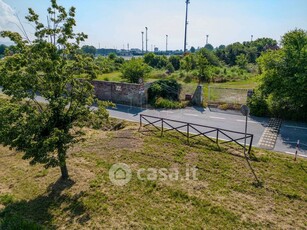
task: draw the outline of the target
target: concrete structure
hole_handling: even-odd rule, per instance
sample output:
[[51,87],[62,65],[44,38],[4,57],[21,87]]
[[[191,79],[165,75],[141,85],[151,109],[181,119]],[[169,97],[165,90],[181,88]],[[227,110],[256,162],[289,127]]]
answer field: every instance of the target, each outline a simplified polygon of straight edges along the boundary
[[202,106],[203,104],[203,87],[202,85],[198,85],[196,89],[192,98],[192,103],[193,105]]
[[139,106],[143,105],[147,103],[147,92],[150,85],[149,83],[145,84],[139,84],[125,83],[115,82],[103,81],[93,80],[92,83],[94,87],[95,91],[95,94],[98,99],[106,101],[110,101],[114,103],[124,104],[128,105]]

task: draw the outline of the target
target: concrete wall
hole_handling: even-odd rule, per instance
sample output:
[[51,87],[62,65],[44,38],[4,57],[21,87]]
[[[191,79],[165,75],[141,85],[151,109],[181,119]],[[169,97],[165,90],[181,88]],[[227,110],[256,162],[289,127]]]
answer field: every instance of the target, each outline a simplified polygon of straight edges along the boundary
[[[150,85],[150,84],[146,83],[143,87],[139,84],[124,83],[116,82],[103,81],[93,80],[92,83],[94,87],[96,97],[101,100],[110,101],[116,103],[138,106],[139,106],[143,105],[147,103],[147,92]],[[142,87],[145,90],[143,91],[142,92]]]

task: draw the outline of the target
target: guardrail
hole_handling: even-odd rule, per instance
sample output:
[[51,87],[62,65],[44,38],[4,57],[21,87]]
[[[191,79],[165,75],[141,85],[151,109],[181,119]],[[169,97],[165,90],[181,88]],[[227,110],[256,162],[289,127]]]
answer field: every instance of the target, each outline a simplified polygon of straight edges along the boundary
[[[203,125],[186,122],[164,118],[152,116],[148,115],[140,114],[140,125],[139,132],[142,127],[148,129],[146,130],[153,131],[147,128],[149,126],[153,126],[157,131],[161,132],[161,137],[166,132],[174,130],[187,138],[188,145],[190,143],[190,139],[200,136],[202,136],[217,144],[217,145],[222,144],[233,142],[238,145],[244,149],[244,145],[238,142],[238,141],[246,139],[246,143],[249,138],[248,150],[248,154],[250,154],[251,149],[253,141],[253,134],[252,134],[230,130],[214,127]],[[210,136],[207,134],[211,134]],[[214,135],[214,137],[211,136]]]

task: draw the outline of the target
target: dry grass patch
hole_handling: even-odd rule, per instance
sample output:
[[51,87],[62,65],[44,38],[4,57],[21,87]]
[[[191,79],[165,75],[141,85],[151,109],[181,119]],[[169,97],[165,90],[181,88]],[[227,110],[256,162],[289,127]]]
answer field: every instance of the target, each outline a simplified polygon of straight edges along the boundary
[[[236,229],[259,228],[276,229],[307,229],[307,223],[307,189],[307,160],[299,159],[296,163],[290,156],[257,149],[252,150],[255,157],[252,164],[258,176],[263,182],[263,187],[255,187],[253,177],[240,150],[232,145],[219,148],[206,141],[192,143],[192,146],[185,145],[185,140],[177,135],[167,135],[163,138],[153,134],[144,135],[137,132],[137,124],[131,124],[122,131],[107,131],[87,130],[86,140],[79,143],[69,151],[68,165],[71,180],[66,182],[58,180],[60,173],[58,168],[45,170],[41,165],[29,166],[27,161],[21,160],[21,154],[0,146],[0,223],[5,228],[10,225],[37,227],[45,226],[50,229],[88,229],[119,228],[130,229],[157,228]],[[138,180],[136,176],[137,170],[141,168],[177,168],[183,174],[187,164],[197,168],[198,180],[160,181]],[[127,185],[120,187],[113,185],[108,178],[108,170],[115,163],[127,163],[132,169],[132,179]]]

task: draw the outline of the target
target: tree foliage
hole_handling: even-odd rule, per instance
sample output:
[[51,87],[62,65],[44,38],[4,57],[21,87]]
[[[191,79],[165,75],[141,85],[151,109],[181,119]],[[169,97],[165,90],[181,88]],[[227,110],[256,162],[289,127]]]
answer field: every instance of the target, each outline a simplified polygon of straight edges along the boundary
[[179,70],[180,68],[180,63],[181,57],[177,55],[173,55],[169,57],[169,61],[173,66],[175,70]]
[[158,98],[162,98],[167,99],[173,101],[179,101],[179,97],[181,89],[181,86],[176,80],[172,79],[161,79],[163,80],[159,80],[153,83],[148,90],[148,97],[151,104],[155,103],[155,102]]
[[258,61],[258,63],[262,73],[262,78],[259,90],[262,97],[266,100],[269,111],[271,115],[288,118],[307,120],[307,42],[307,31],[296,29],[285,34],[282,39],[282,49],[278,50],[272,50],[262,54]]
[[81,49],[85,54],[89,54],[95,56],[97,51],[95,47],[94,46],[84,45],[84,47],[83,45]]
[[[256,59],[262,54],[262,52],[273,49],[274,50],[278,49],[277,43],[276,40],[274,40],[270,38],[260,38],[254,41],[242,42],[244,43],[237,42],[229,45],[225,47],[224,45],[218,46],[220,47],[215,50],[215,52],[219,59],[225,63],[226,64],[232,66],[236,65],[237,57],[241,55],[245,55],[246,58],[248,63],[256,63]],[[242,56],[238,58],[242,60]]]
[[159,68],[157,69],[165,68],[169,62],[166,56],[162,55],[163,56],[156,55],[153,53],[148,53],[144,55],[144,62],[150,66],[154,68]]
[[[3,88],[3,92],[11,97],[12,101],[0,106],[0,143],[24,152],[23,159],[31,159],[30,164],[42,163],[47,167],[60,166],[63,180],[69,177],[66,163],[67,151],[70,146],[78,140],[82,134],[81,129],[73,129],[82,126],[87,119],[96,114],[98,118],[108,120],[108,114],[103,104],[96,112],[91,111],[90,107],[94,102],[94,96],[93,87],[89,80],[96,78],[96,67],[92,58],[78,53],[80,43],[88,37],[82,33],[74,33],[73,29],[76,25],[75,16],[75,8],[71,7],[67,12],[64,7],[58,5],[56,0],[51,0],[51,6],[48,10],[48,22],[46,26],[39,20],[39,16],[30,8],[26,19],[35,26],[35,41],[24,40],[18,33],[7,31],[2,31],[0,36],[9,38],[15,43],[14,50],[14,55],[8,56],[3,60],[3,64],[0,70],[0,84]],[[37,93],[45,99],[45,104],[37,100]],[[84,79],[80,81],[74,77],[81,73]]]
[[121,69],[122,77],[123,78],[127,80],[131,83],[138,83],[140,79],[144,79],[148,74],[150,71],[150,67],[140,58],[132,58],[132,59],[128,61],[123,64]]

